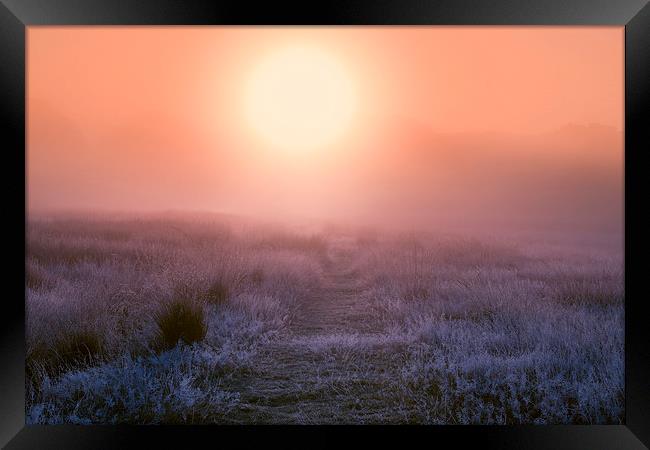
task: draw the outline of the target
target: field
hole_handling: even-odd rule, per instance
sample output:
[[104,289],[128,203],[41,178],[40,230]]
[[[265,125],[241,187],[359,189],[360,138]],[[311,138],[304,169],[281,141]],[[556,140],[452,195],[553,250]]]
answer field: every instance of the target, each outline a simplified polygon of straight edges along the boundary
[[326,224],[284,225],[224,216],[61,216],[29,219],[26,266],[27,382],[27,423],[134,423],[315,424],[330,423],[512,424],[519,423],[621,423],[624,416],[624,301],[622,235],[602,233],[519,232],[497,236],[388,230]]

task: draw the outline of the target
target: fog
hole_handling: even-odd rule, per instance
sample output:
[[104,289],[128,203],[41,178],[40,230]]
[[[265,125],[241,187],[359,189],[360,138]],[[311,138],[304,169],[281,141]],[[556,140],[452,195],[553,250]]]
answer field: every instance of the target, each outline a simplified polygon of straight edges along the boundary
[[[31,29],[28,37],[27,198],[29,213],[74,210],[141,212],[169,211],[222,212],[283,220],[302,218],[405,227],[498,229],[566,227],[577,230],[620,230],[623,222],[622,34],[619,28],[599,27],[565,30],[534,28],[493,29],[453,27],[442,29],[266,29],[98,29],[61,27]],[[248,67],[261,50],[298,37],[323,46],[339,56],[355,79],[363,106],[343,138],[324,149],[280,152],[253,136],[240,117],[237,92]]]

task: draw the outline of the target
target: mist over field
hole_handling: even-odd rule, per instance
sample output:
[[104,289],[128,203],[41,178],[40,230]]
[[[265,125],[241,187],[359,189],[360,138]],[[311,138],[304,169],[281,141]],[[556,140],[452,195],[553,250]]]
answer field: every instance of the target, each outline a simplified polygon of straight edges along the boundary
[[621,424],[624,419],[624,252],[623,27],[262,27],[30,27],[27,32],[26,269],[26,415],[28,424]]
[[[367,130],[342,148],[323,154],[296,155],[255,153],[237,148],[203,149],[200,139],[176,142],[164,134],[183,130],[183,121],[162,120],[156,116],[137,119],[158,124],[156,138],[111,131],[111,139],[101,139],[96,145],[73,134],[62,139],[44,131],[46,143],[34,139],[28,157],[28,206],[33,211],[86,210],[157,212],[168,210],[221,211],[265,217],[276,221],[291,217],[387,225],[449,228],[468,227],[487,230],[556,227],[577,230],[623,230],[623,132],[604,125],[570,125],[538,134],[504,133],[438,133],[419,122],[398,117],[374,118]],[[174,159],[169,155],[184,154],[189,147],[202,150],[191,158]],[[41,119],[36,105],[33,114],[39,124],[49,124],[54,116],[45,114]],[[76,157],[70,156],[83,145],[94,149]],[[114,161],[115,148],[121,148],[128,156]],[[66,124],[53,121],[50,126],[61,130]]]
[[38,218],[29,222],[27,270],[28,423],[381,423],[620,423],[623,418],[623,260],[620,234],[584,233],[580,240],[562,233],[530,233],[508,238],[479,239],[468,235],[382,231],[374,228],[308,223],[285,225],[211,214],[203,215]]

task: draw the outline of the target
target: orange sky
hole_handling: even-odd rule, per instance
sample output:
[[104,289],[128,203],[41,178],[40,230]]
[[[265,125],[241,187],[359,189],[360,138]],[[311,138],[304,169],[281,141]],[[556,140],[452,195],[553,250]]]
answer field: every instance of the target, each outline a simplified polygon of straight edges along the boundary
[[[591,221],[618,218],[622,210],[623,106],[623,27],[137,27],[29,27],[27,46],[28,114],[27,185],[29,210],[80,208],[136,210],[191,209],[329,215],[384,211],[388,208],[430,216],[479,221],[491,214],[500,217]],[[358,105],[343,134],[323,150],[282,152],[253,134],[242,113],[246,81],[265,55],[297,43],[324,51],[343,69],[354,89]]]

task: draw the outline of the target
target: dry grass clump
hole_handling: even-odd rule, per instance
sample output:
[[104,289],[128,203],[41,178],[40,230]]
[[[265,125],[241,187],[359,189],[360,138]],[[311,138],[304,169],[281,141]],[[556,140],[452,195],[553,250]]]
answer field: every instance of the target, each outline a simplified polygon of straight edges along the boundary
[[164,305],[155,317],[155,321],[158,328],[156,336],[152,346],[156,351],[164,351],[172,349],[180,342],[190,344],[202,341],[207,333],[207,327],[202,307],[196,302],[182,298],[176,298]]
[[29,349],[26,358],[26,373],[28,382],[35,382],[44,375],[55,377],[67,371],[91,366],[105,359],[106,353],[104,341],[99,334],[91,330],[79,330],[68,332],[63,332],[50,343],[39,342]]

